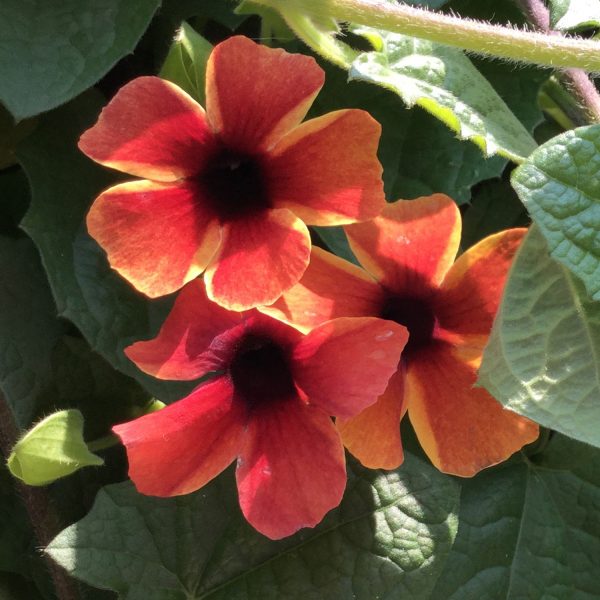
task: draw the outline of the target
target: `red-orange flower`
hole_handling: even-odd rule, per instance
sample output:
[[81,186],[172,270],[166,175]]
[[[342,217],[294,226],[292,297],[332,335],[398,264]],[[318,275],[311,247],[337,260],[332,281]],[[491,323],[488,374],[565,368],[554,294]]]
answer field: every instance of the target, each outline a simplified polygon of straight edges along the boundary
[[303,527],[313,527],[341,500],[346,480],[343,444],[331,417],[351,418],[378,399],[395,369],[408,336],[406,328],[392,322],[370,317],[334,319],[312,330],[308,335],[254,310],[243,313],[230,312],[209,301],[200,281],[189,283],[177,297],[174,307],[155,340],[135,343],[125,353],[144,371],[164,379],[194,379],[210,372],[220,372],[209,382],[200,385],[187,397],[161,410],[113,428],[127,447],[130,476],[141,493],[159,496],[186,494],[201,487],[237,459],[236,475],[242,512],[254,527],[273,539],[284,537]]
[[114,186],[97,197],[87,218],[88,231],[106,251],[111,265],[141,291],[152,298],[171,293],[203,272],[209,297],[228,309],[241,310],[272,302],[299,280],[309,261],[310,239],[306,225],[335,225],[365,221],[379,214],[384,205],[380,165],[376,157],[380,126],[363,110],[339,110],[300,124],[322,85],[325,75],[312,58],[262,46],[242,37],[234,37],[216,46],[208,61],[206,81],[206,111],[177,86],[156,77],[139,77],[122,88],[103,111],[96,125],[82,135],[79,146],[94,161],[144,179]]
[[260,309],[307,331],[322,321],[344,315],[377,315],[405,325],[409,331],[409,340],[396,373],[378,402],[356,417],[337,421],[348,449],[366,466],[374,468],[396,468],[403,460],[399,423],[406,409],[422,446],[434,464],[442,471],[468,477],[482,469],[502,461],[538,436],[538,425],[507,410],[483,389],[474,387],[480,362],[500,299],[508,269],[524,233],[523,229],[510,230],[485,238],[454,261],[459,246],[461,227],[459,210],[451,199],[440,194],[411,201],[399,201],[387,206],[381,216],[368,223],[345,227],[352,249],[365,271],[317,248],[313,249],[311,263],[301,281],[271,306]]

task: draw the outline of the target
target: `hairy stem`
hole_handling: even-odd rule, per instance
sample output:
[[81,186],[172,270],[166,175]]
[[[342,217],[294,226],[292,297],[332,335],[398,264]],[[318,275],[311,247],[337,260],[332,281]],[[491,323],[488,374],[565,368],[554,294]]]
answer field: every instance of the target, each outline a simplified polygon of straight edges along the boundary
[[571,37],[554,36],[546,33],[521,30],[439,13],[402,4],[391,3],[387,0],[255,0],[262,4],[277,9],[283,16],[289,9],[317,19],[333,18],[339,21],[346,21],[422,38],[474,52],[516,61],[558,68],[576,67],[591,71],[600,71],[600,42]]
[[[37,487],[30,487],[19,481],[15,480],[15,487],[24,504],[37,541],[40,546],[46,546],[59,533],[62,528],[57,515],[53,508],[51,499],[46,489]],[[11,410],[3,393],[0,390],[0,455],[7,457],[19,436],[19,431],[17,427]],[[69,577],[67,573],[52,561],[49,557],[45,556],[45,562],[51,576],[58,600],[79,600],[80,596],[76,583]]]
[[[563,85],[578,102],[581,114],[577,124],[581,125],[592,122],[600,122],[600,96],[594,84],[583,70],[570,68],[559,72],[558,77]],[[547,7],[542,0],[514,0],[530,23],[543,32],[550,33],[550,15]]]

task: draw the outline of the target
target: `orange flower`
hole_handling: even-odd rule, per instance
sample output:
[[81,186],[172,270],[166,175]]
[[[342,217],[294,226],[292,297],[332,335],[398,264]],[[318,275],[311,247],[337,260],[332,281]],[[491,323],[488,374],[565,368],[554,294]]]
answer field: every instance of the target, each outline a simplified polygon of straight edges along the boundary
[[388,205],[380,216],[367,223],[345,227],[352,249],[365,271],[315,247],[310,265],[302,279],[273,305],[260,310],[307,331],[321,322],[339,316],[375,315],[401,323],[408,328],[410,336],[396,373],[378,402],[356,417],[337,421],[346,446],[364,465],[373,468],[396,468],[403,460],[399,423],[406,409],[421,444],[433,463],[442,471],[461,476],[471,476],[486,467],[499,463],[538,436],[538,427],[530,421],[506,410],[482,388],[474,387],[480,362],[500,299],[508,269],[525,230],[514,229],[485,238],[454,261],[458,249],[461,231],[460,214],[454,202],[442,194],[410,201],[399,201]]
[[330,321],[303,335],[298,330],[253,310],[242,313],[228,311],[208,300],[203,283],[195,281],[183,288],[156,339],[131,345],[125,352],[144,371],[161,378],[191,380],[211,372],[216,373],[212,380],[198,386],[189,396],[163,409],[113,428],[127,448],[130,476],[141,493],[160,496],[173,496],[196,491],[237,459],[236,475],[242,512],[253,526],[274,540],[291,534],[302,527],[312,527],[340,502],[346,483],[344,448],[331,416],[352,417],[377,400],[395,369],[408,336],[405,327],[377,318],[343,318]]
[[380,164],[375,156],[381,127],[363,110],[340,110],[300,124],[322,85],[325,75],[312,58],[258,45],[244,37],[233,37],[215,47],[208,61],[206,83],[206,111],[176,85],[155,77],[139,77],[121,89],[102,113],[96,125],[83,134],[79,144],[82,151],[96,162],[145,179],[117,185],[102,193],[93,204],[87,219],[89,232],[107,252],[111,266],[150,298],[169,294],[203,273],[209,297],[223,306],[236,311],[272,302],[298,281],[309,263],[310,239],[306,225],[338,225],[367,220],[379,214],[384,205]]

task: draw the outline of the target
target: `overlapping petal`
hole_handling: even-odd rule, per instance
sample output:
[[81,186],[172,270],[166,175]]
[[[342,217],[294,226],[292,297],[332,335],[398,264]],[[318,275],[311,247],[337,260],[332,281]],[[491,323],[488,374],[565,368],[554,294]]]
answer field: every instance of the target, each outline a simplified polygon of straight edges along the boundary
[[389,379],[396,370],[408,336],[406,328],[393,322],[371,317],[341,318],[326,322],[314,329],[298,343],[294,351],[294,374],[296,382],[312,403],[318,406],[331,415],[347,418],[354,416],[376,401],[386,388]]
[[403,369],[401,366],[396,373],[392,376],[384,393],[378,398],[377,402],[367,408],[359,414],[349,419],[335,419],[346,448],[367,468],[382,469],[394,469],[402,464],[404,457],[400,434],[400,422],[406,410],[406,403],[404,397],[404,376]]
[[223,366],[221,357],[209,349],[215,337],[239,324],[242,318],[241,314],[225,310],[207,298],[204,284],[199,280],[195,280],[182,289],[176,299],[172,309],[156,337],[152,340],[136,342],[125,350],[126,355],[142,370],[160,379],[185,380],[193,380],[211,371],[219,370]]
[[243,36],[235,36],[217,45],[209,57],[206,76],[206,101],[210,124],[226,144],[240,151],[255,151],[259,149],[267,149],[286,133],[302,121],[324,81],[324,73],[312,58],[297,54],[290,54],[280,49],[273,49],[258,45]]
[[121,438],[127,450],[129,465],[129,475],[139,491],[144,494],[164,497],[190,493],[204,485],[232,463],[240,450],[246,415],[245,407],[234,400],[233,389],[229,381],[222,376],[208,383],[200,386],[185,398],[161,410],[113,428],[114,432]]
[[87,216],[87,226],[90,233],[106,252],[111,266],[127,279],[139,290],[151,297],[166,295],[178,289],[202,273],[217,249],[220,241],[220,229],[214,215],[199,202],[194,187],[183,183],[158,183],[142,180],[115,186],[102,193],[95,201]]
[[368,220],[380,214],[385,204],[381,175],[383,170],[376,156],[381,127],[367,112],[353,109],[332,112],[304,123],[293,130],[274,147],[268,158],[269,184],[275,205],[290,209],[309,225],[337,225]]
[[460,214],[453,200],[441,193],[409,201],[398,201],[387,205],[380,216],[369,222],[349,225],[345,228],[351,248],[362,265],[385,287],[396,292],[408,292],[415,296],[419,296],[440,284],[453,262],[459,246],[461,230]]
[[84,153],[98,163],[137,176],[158,181],[173,181],[196,174],[202,168],[202,159],[214,143],[214,135],[207,124],[203,108],[176,85],[156,77],[140,77],[123,86],[103,111],[97,123],[82,135],[78,146]]
[[512,229],[487,237],[461,255],[451,268],[444,280],[436,300],[436,311],[441,327],[455,334],[488,336],[491,330],[494,318],[499,306],[506,278],[512,261],[527,229]]
[[272,539],[279,539],[289,535],[304,527],[312,527],[319,523],[328,511],[338,505],[342,497],[346,481],[345,460],[342,442],[329,416],[319,408],[306,404],[294,397],[287,401],[270,407],[268,411],[259,411],[250,418],[236,473],[241,507],[246,519],[258,530]]
[[260,311],[275,318],[291,324],[303,331],[307,332],[324,322],[338,317],[353,316],[371,316],[377,314],[382,301],[382,291],[379,285],[362,269],[336,256],[317,247],[312,247],[310,262],[300,281],[286,292],[271,305],[259,307]]
[[410,419],[423,448],[435,466],[444,472],[465,477],[472,476],[482,469],[503,461],[526,444],[535,440],[539,432],[536,424],[506,409],[482,388],[473,387],[477,378],[476,369],[459,359],[449,344],[440,343],[429,348],[425,356],[410,362],[407,368],[405,393]]
[[230,222],[223,226],[223,238],[219,252],[206,270],[204,277],[209,298],[231,310],[245,310],[258,305],[272,303],[285,291],[298,281],[308,265],[311,247],[308,230],[303,222],[287,209],[272,209],[258,216]]

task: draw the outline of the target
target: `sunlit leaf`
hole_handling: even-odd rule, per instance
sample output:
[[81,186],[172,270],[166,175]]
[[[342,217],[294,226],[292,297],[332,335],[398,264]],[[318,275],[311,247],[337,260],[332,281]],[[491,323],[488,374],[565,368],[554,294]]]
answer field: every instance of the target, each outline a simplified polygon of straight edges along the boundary
[[73,409],[53,413],[38,423],[23,436],[14,446],[8,460],[8,467],[11,473],[29,485],[45,485],[58,479],[69,475],[83,467],[103,465],[104,460],[90,452],[83,438],[84,419],[80,411]]
[[504,297],[479,373],[479,381],[506,407],[569,436],[600,447],[600,303],[588,299],[582,284],[566,269],[550,257],[543,237],[535,227],[528,235],[519,251],[506,285]]
[[108,486],[101,491],[91,512],[82,520],[62,532],[48,547],[47,552],[73,575],[89,583],[117,591],[123,599],[163,600],[167,599],[255,600],[353,598],[360,600],[389,597],[407,597],[418,600],[428,597],[452,544],[456,525],[454,517],[458,488],[454,482],[423,462],[409,456],[402,468],[393,472],[379,472],[356,468],[340,508],[331,512],[320,526],[279,542],[273,542],[254,531],[243,519],[239,510],[230,472],[194,494],[170,499],[160,499],[139,495],[130,483]]
[[590,295],[596,300],[600,300],[600,245],[597,240],[600,229],[600,179],[597,174],[600,168],[600,125],[591,125],[570,131],[551,139],[532,154],[527,161],[513,172],[512,183],[519,196],[546,239],[552,256],[582,279]]
[[378,84],[396,92],[409,107],[419,105],[440,119],[463,139],[472,140],[487,155],[499,154],[519,163],[534,150],[537,144],[485,78],[481,75],[462,51],[425,40],[381,31],[383,50],[363,53],[355,60],[350,70],[350,78]]

